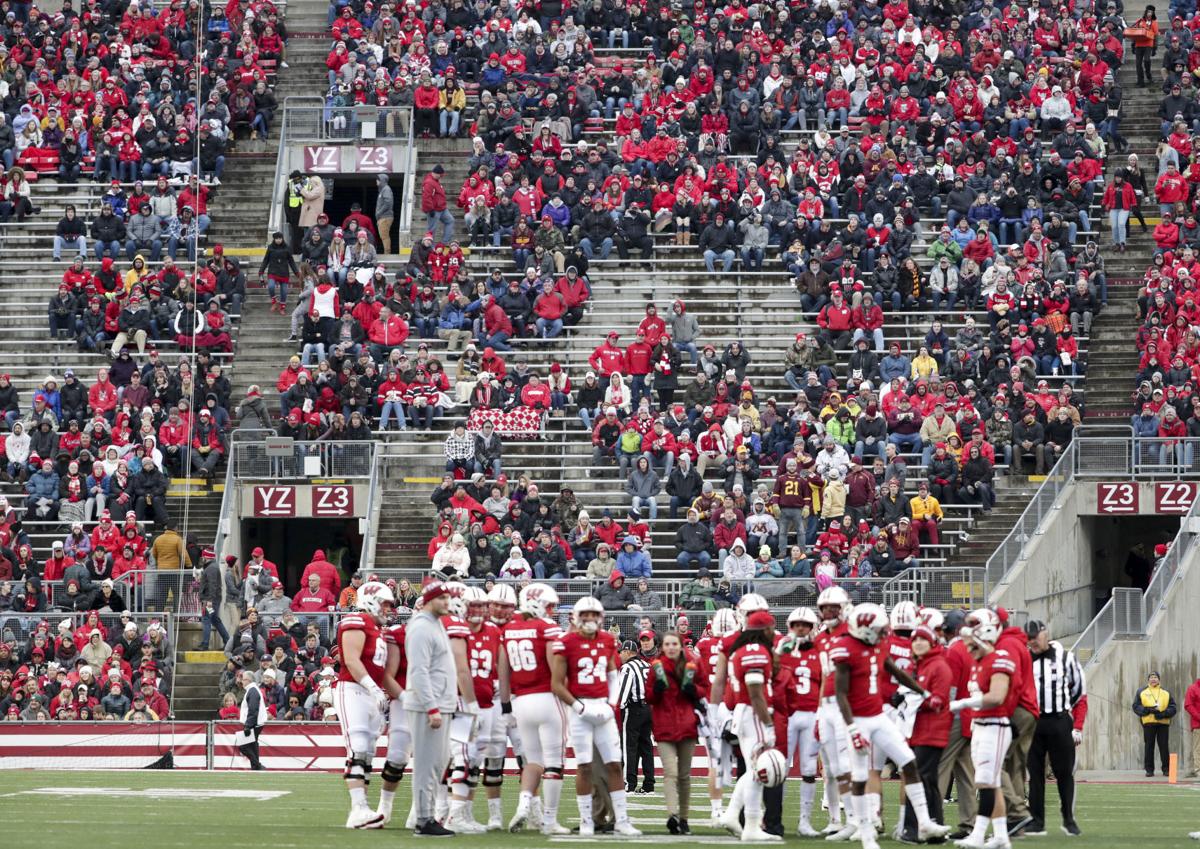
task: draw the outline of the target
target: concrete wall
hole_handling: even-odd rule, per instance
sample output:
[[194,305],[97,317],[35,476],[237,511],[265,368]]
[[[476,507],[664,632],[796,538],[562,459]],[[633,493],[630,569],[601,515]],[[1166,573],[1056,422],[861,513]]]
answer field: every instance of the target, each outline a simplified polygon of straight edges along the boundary
[[1170,739],[1171,751],[1180,755],[1181,775],[1198,766],[1190,763],[1189,718],[1183,708],[1185,690],[1200,674],[1200,625],[1196,613],[1200,608],[1200,570],[1196,562],[1200,557],[1200,546],[1193,545],[1162,613],[1150,622],[1148,640],[1111,641],[1088,669],[1089,712],[1080,754],[1080,767],[1086,769],[1140,769],[1142,764],[1143,746],[1140,722],[1131,709],[1135,693],[1142,687],[1149,671],[1158,671],[1164,685],[1175,697],[1180,711],[1171,726]]
[[1052,634],[1065,635],[1080,633],[1092,618],[1095,604],[1093,558],[1096,548],[1089,536],[1087,525],[1080,521],[1081,503],[1079,486],[1072,486],[1062,493],[1051,516],[1025,546],[1022,559],[1010,572],[1005,581],[992,589],[988,603],[1026,612],[1029,617],[1049,622]]

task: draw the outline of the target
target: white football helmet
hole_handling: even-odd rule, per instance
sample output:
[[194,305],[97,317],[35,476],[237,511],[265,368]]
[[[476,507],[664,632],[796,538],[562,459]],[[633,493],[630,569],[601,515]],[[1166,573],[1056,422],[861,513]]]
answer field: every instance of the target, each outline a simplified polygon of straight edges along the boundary
[[991,646],[995,645],[1004,629],[996,612],[988,608],[979,608],[968,615],[964,629],[964,634],[979,643],[985,643]]
[[737,616],[733,610],[729,608],[723,608],[716,611],[710,623],[709,628],[711,635],[718,638],[722,638],[738,631],[740,626]]
[[882,606],[874,603],[867,603],[856,606],[848,621],[850,635],[869,645],[874,645],[878,643],[884,634],[888,626],[888,618],[886,612]]
[[788,615],[787,624],[789,632],[794,624],[809,624],[810,632],[803,637],[798,638],[799,645],[803,647],[811,644],[813,639],[813,632],[820,626],[820,619],[817,613],[810,607],[801,606],[796,608]]
[[943,627],[944,621],[944,616],[942,612],[936,608],[928,607],[922,607],[919,612],[919,619],[921,624],[929,628],[935,632]]
[[[820,593],[817,602],[817,608],[823,620],[835,624],[845,620],[851,603],[850,599],[845,590],[837,586],[827,588]],[[824,608],[828,606],[836,606],[840,610],[831,618],[826,616]]]
[[913,631],[920,623],[919,609],[915,602],[908,600],[904,600],[897,603],[893,608],[890,615],[890,626],[893,631]]
[[559,602],[556,592],[549,586],[543,583],[531,583],[522,589],[519,595],[518,607],[522,613],[537,618],[544,618],[552,616]]
[[384,605],[394,606],[396,602],[391,589],[381,582],[367,582],[358,588],[355,599],[355,605],[356,609],[368,614],[378,621],[382,621],[385,616]]
[[460,582],[448,582],[443,585],[448,597],[448,613],[456,618],[465,620],[467,612],[467,604],[465,594],[467,586]]
[[494,586],[487,595],[490,609],[489,613],[492,621],[501,626],[510,621],[517,604],[517,596],[511,585],[501,583]]
[[769,609],[769,605],[766,600],[762,595],[755,593],[747,593],[741,597],[737,604],[737,611],[743,615],[743,617],[754,611]]
[[[580,632],[587,636],[593,636],[598,631],[603,620],[604,612],[603,606],[596,598],[589,596],[582,596],[573,607],[573,617]],[[584,618],[584,613],[591,613],[598,614],[593,618]]]
[[777,748],[767,748],[760,752],[754,762],[755,771],[759,782],[766,787],[774,788],[783,784],[787,776],[788,766],[785,756]]
[[464,591],[463,596],[466,608],[466,620],[472,624],[478,624],[484,621],[488,612],[488,596],[480,588],[468,586]]

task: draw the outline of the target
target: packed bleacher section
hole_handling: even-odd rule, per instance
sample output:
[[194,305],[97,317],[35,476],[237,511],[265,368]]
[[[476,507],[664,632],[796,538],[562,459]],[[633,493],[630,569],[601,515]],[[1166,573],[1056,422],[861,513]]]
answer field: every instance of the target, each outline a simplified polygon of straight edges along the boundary
[[[234,2],[207,11],[197,34],[198,7],[174,3],[162,9],[132,3],[119,16],[91,1],[80,10],[51,15],[21,3],[0,27],[10,62],[3,105],[12,144],[3,144],[6,167],[0,222],[44,214],[31,201],[30,182],[89,183],[78,209],[69,193],[46,256],[67,262],[56,292],[46,292],[49,338],[74,340],[80,354],[103,353],[111,363],[50,375],[30,392],[17,389],[6,374],[0,381],[0,398],[7,427],[3,479],[26,487],[28,519],[91,522],[106,504],[163,527],[165,475],[213,475],[229,429],[229,380],[222,370],[232,352],[232,333],[245,297],[245,275],[238,260],[204,241],[226,157],[242,139],[268,136],[276,104],[271,89],[287,32],[271,2]],[[192,59],[203,55],[199,80]]]
[[[56,721],[103,720],[149,721],[169,718],[175,656],[168,629],[162,621],[136,618],[133,614],[107,607],[84,613],[47,613],[47,607],[26,610],[0,607],[0,717],[5,721]],[[28,592],[38,592],[38,579],[32,577],[15,601],[19,604],[27,601]],[[0,591],[0,600],[10,594]],[[15,636],[24,631],[24,640]]]
[[[922,546],[937,545],[943,504],[991,509],[998,474],[1045,473],[1068,446],[1081,417],[1087,333],[1109,297],[1097,225],[1114,205],[1103,180],[1108,154],[1127,145],[1119,134],[1123,21],[1114,9],[1079,7],[1063,16],[978,4],[956,13],[897,1],[782,15],[738,2],[676,10],[659,3],[422,8],[331,3],[330,96],[413,107],[416,134],[472,138],[465,179],[450,185],[441,163],[423,173],[419,201],[428,229],[400,266],[377,261],[371,217],[358,210],[342,223],[312,218],[300,230],[303,297],[293,319],[299,351],[279,377],[284,435],[314,434],[340,415],[353,439],[396,428],[442,431],[448,480],[433,493],[438,529],[461,535],[470,577],[640,575],[647,539],[664,516],[687,518],[675,531],[678,568],[732,581],[771,576],[891,576],[920,561]],[[682,258],[748,282],[770,274],[791,287],[803,317],[792,345],[763,351],[709,332],[681,299],[648,307],[641,324],[592,329],[589,320],[606,271]],[[567,439],[592,439],[595,477],[617,475],[628,498],[629,515],[591,516],[565,489],[529,497],[530,482],[504,459],[504,440],[493,431],[537,432],[549,417],[578,417]],[[750,360],[779,364],[769,388],[746,378]]]
[[[1109,191],[1114,193],[1129,185],[1140,198],[1153,194],[1158,204],[1159,220],[1150,230],[1153,246],[1152,262],[1144,271],[1138,288],[1135,339],[1137,362],[1130,399],[1132,433],[1139,439],[1138,462],[1187,474],[1194,466],[1200,419],[1195,399],[1196,367],[1200,353],[1196,328],[1200,321],[1196,252],[1200,247],[1200,227],[1196,221],[1196,178],[1200,175],[1195,146],[1196,89],[1188,69],[1195,67],[1193,31],[1175,20],[1168,32],[1168,48],[1161,62],[1161,80],[1148,68],[1144,74],[1148,85],[1161,84],[1162,95],[1158,112],[1161,125],[1157,175],[1140,168],[1135,157],[1115,172]],[[1148,231],[1143,217],[1142,232]]]
[[[0,369],[2,424],[0,560],[0,622],[19,689],[45,693],[40,705],[18,703],[23,719],[44,711],[52,718],[166,715],[160,694],[141,707],[140,650],[124,651],[120,698],[110,698],[109,661],[89,660],[88,697],[71,701],[81,672],[74,656],[56,656],[72,639],[85,656],[94,634],[77,630],[83,611],[101,611],[100,644],[121,651],[122,626],[114,613],[142,610],[153,596],[154,570],[174,570],[198,560],[200,546],[177,535],[167,506],[171,477],[211,478],[222,466],[229,429],[231,342],[246,294],[242,264],[207,237],[227,157],[248,140],[269,137],[276,107],[273,86],[287,36],[280,9],[262,0],[205,6],[184,3],[107,5],[91,1],[52,12],[29,3],[14,4],[0,24],[0,223],[8,255],[28,258],[37,282],[58,278],[36,297],[44,305],[42,338],[54,345],[53,366],[13,362]],[[174,661],[170,651],[155,650],[162,693],[162,664]],[[66,613],[71,626],[67,641],[52,631]],[[5,285],[31,286],[10,273]],[[11,693],[5,688],[3,709],[11,710]],[[148,634],[148,623],[138,620],[140,638]]]

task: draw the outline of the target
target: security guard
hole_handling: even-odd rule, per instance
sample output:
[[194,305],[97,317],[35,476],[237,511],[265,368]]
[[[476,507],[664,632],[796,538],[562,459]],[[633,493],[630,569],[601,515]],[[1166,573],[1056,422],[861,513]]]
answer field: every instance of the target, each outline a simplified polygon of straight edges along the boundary
[[285,219],[289,226],[290,244],[292,254],[299,254],[303,235],[299,223],[301,208],[304,199],[302,193],[305,180],[303,174],[298,170],[293,170],[289,176],[286,188],[285,205]]
[[1154,773],[1154,753],[1156,745],[1159,751],[1163,776],[1168,775],[1168,742],[1170,722],[1177,712],[1177,706],[1173,697],[1165,688],[1161,687],[1160,679],[1157,672],[1151,672],[1148,677],[1147,686],[1138,691],[1133,702],[1133,711],[1140,717],[1144,735],[1144,763],[1146,777],[1152,777]]
[[1029,783],[1028,801],[1032,822],[1025,830],[1025,835],[1045,835],[1045,795],[1046,761],[1048,757],[1058,787],[1064,832],[1071,837],[1082,834],[1074,818],[1075,787],[1074,782],[1075,750],[1082,740],[1082,730],[1087,711],[1086,685],[1082,669],[1073,653],[1051,639],[1046,624],[1032,619],[1025,626],[1031,657],[1039,714],[1028,758]]

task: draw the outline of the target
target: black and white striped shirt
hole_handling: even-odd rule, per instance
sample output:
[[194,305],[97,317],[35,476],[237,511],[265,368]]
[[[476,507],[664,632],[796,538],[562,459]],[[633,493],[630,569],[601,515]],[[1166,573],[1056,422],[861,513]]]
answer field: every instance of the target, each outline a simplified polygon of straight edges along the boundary
[[642,657],[633,657],[622,665],[619,682],[619,706],[623,709],[630,703],[644,703],[646,699],[645,683],[650,664]]
[[1053,641],[1046,653],[1032,653],[1032,668],[1040,712],[1044,714],[1055,714],[1071,711],[1086,693],[1086,686],[1083,671],[1074,654]]

